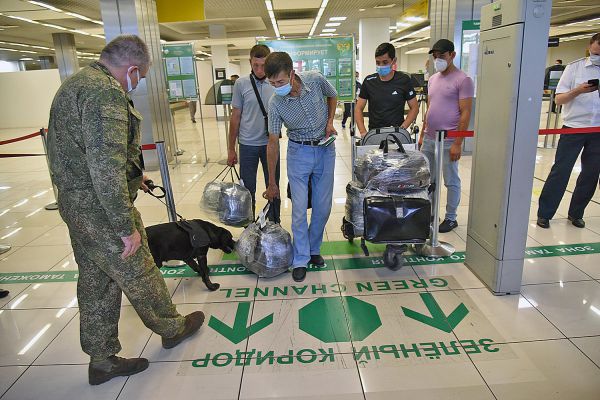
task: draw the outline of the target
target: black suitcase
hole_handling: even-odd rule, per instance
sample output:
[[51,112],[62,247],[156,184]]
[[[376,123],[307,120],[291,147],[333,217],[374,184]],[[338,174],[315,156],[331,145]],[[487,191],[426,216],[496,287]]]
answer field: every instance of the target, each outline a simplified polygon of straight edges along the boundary
[[374,243],[395,243],[399,242],[410,243],[421,243],[428,239],[429,235],[431,214],[431,204],[429,200],[397,196],[371,196],[364,199],[364,219],[365,239]]

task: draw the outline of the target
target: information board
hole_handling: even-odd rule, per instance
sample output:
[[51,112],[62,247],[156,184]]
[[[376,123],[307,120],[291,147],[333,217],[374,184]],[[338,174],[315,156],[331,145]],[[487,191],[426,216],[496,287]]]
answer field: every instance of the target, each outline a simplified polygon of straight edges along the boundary
[[354,39],[351,35],[346,37],[316,38],[288,39],[284,40],[266,40],[257,42],[267,46],[273,51],[283,51],[288,53],[292,58],[295,72],[302,72],[312,70],[321,72],[325,77],[336,89],[339,101],[353,101],[355,94],[355,52]]
[[198,94],[196,76],[196,66],[194,60],[194,52],[192,43],[184,44],[162,44],[162,51],[164,66],[166,74],[168,95],[169,101],[190,100],[198,100]]

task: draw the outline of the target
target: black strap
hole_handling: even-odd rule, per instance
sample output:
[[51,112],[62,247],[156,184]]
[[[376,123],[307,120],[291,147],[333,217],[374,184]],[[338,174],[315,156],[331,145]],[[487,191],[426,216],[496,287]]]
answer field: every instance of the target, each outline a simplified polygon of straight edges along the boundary
[[253,75],[251,72],[250,77],[251,83],[259,105],[264,118],[265,126],[265,132],[268,137],[268,115],[265,108],[260,95],[258,91],[256,83]]
[[385,140],[381,142],[380,147],[380,149],[383,149],[383,154],[387,154],[389,150],[388,143],[390,142],[394,143],[398,145],[398,151],[401,153],[406,153],[406,152],[399,138],[394,134],[390,133],[391,134],[388,134]]

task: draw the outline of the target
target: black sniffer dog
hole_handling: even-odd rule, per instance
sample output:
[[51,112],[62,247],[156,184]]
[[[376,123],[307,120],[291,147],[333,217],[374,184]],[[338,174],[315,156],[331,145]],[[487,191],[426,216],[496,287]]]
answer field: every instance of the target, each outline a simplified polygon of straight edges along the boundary
[[235,245],[232,235],[228,230],[199,219],[185,221],[165,223],[146,227],[147,238],[149,247],[157,267],[161,267],[163,262],[169,260],[179,260],[183,261],[199,274],[208,289],[215,292],[221,285],[210,282],[207,260],[207,255],[209,248],[220,249],[226,253],[231,253]]

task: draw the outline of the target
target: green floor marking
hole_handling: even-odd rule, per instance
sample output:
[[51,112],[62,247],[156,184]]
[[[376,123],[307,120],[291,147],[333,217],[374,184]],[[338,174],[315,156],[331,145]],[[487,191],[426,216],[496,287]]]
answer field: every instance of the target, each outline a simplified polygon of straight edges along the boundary
[[[36,283],[55,282],[70,282],[77,281],[79,271],[44,271],[42,272],[26,272],[0,273],[0,284]],[[525,259],[536,258],[596,254],[600,253],[600,242],[594,243],[582,243],[559,245],[530,247],[525,250]],[[332,259],[326,259],[326,266],[322,268],[309,268],[310,271],[346,270],[355,269],[378,268],[384,267],[381,257],[363,257]],[[405,264],[414,266],[419,265],[462,263],[465,258],[465,252],[457,252],[448,257],[440,257],[422,256],[405,253]],[[209,266],[211,276],[238,275],[248,275],[253,274],[239,263],[230,263]],[[323,243],[323,248],[329,252],[322,255],[362,254],[362,250],[355,252],[356,249],[360,249],[357,244],[352,244],[345,242],[329,242]],[[186,265],[173,267],[162,267],[161,271],[164,278],[176,278],[197,277],[197,273]],[[372,252],[383,251],[385,245],[369,245]],[[344,249],[351,249],[351,253],[343,253]]]
[[407,317],[418,321],[443,331],[449,333],[458,325],[469,312],[464,303],[460,303],[450,314],[449,316],[446,316],[431,293],[419,293],[431,316],[428,316],[404,307],[402,307],[402,310]]
[[352,339],[357,340],[363,340],[367,337],[382,325],[379,315],[375,306],[371,304],[352,296],[346,296],[341,299],[336,297],[317,298],[299,310],[299,329],[326,343],[343,342],[350,342],[351,340],[345,317],[347,311],[351,324],[350,329],[352,333]]
[[249,318],[251,302],[240,302],[238,305],[233,326],[231,327],[227,325],[212,315],[207,325],[235,344],[237,344],[273,323],[273,313],[265,317],[253,324],[247,326]]
[[[323,242],[321,249],[321,255],[324,256],[347,255],[363,255],[363,251],[360,245],[360,240],[356,240],[352,243],[345,241],[337,241]],[[367,247],[371,253],[382,253],[385,249],[385,245],[381,244],[377,244],[367,243]],[[234,252],[230,254],[224,254],[223,259],[225,261],[229,261],[238,260],[237,253]]]

